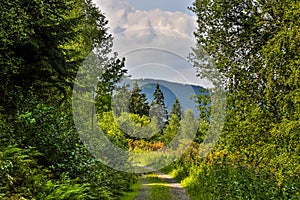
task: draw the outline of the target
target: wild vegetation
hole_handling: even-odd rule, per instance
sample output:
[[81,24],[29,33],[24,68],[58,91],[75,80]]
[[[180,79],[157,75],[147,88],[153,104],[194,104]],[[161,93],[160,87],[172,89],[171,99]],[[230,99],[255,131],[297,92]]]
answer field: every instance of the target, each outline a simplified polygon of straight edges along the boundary
[[[299,175],[300,169],[299,116],[299,83],[299,53],[300,49],[299,32],[299,20],[298,16],[300,11],[299,2],[293,1],[228,1],[224,0],[218,1],[197,0],[190,9],[197,15],[198,29],[195,34],[198,46],[192,57],[200,73],[211,69],[211,64],[215,65],[223,77],[223,81],[227,95],[227,111],[225,124],[220,141],[214,149],[208,156],[203,158],[199,156],[203,146],[197,143],[178,161],[169,167],[170,172],[183,183],[194,199],[300,199],[300,180]],[[199,50],[205,51],[213,61],[207,63],[207,57],[198,57]],[[199,129],[204,131],[209,122],[201,116],[200,120],[205,124],[200,123]]]
[[133,175],[116,171],[105,166],[91,156],[79,138],[75,128],[72,116],[71,96],[76,74],[83,61],[92,50],[97,50],[102,57],[107,60],[107,68],[103,69],[111,77],[105,77],[106,85],[102,89],[107,91],[123,71],[124,62],[115,56],[108,57],[112,43],[112,37],[107,32],[107,21],[101,12],[94,6],[90,0],[75,1],[71,0],[45,1],[18,0],[14,1],[1,1],[0,58],[1,71],[0,76],[0,160],[0,199],[115,199],[128,189],[134,179]]
[[[191,60],[199,71],[199,75],[203,76],[215,66],[220,74],[227,96],[226,119],[220,140],[208,155],[203,158],[200,154],[203,150],[202,143],[211,123],[211,101],[209,92],[205,90],[195,98],[200,114],[195,118],[192,112],[183,110],[178,99],[176,99],[169,114],[164,103],[164,95],[157,84],[152,104],[146,103],[146,97],[136,83],[131,91],[125,86],[116,88],[116,84],[126,73],[124,60],[111,52],[113,38],[108,33],[107,21],[102,13],[88,0],[48,0],[17,0],[1,2],[0,55],[0,169],[0,199],[119,199],[137,179],[135,175],[111,169],[92,156],[80,139],[74,124],[71,99],[77,72],[85,59],[92,52],[105,63],[101,67],[102,75],[95,90],[95,112],[99,120],[99,125],[108,138],[121,148],[135,153],[154,151],[161,149],[172,141],[176,134],[188,132],[191,128],[188,122],[197,120],[198,129],[194,141],[180,159],[164,169],[181,182],[193,199],[300,199],[300,193],[300,102],[300,73],[299,69],[300,39],[300,2],[290,0],[280,1],[196,0],[191,9],[197,16],[198,30],[194,33],[198,43],[191,56]],[[204,52],[211,57],[198,56]]]

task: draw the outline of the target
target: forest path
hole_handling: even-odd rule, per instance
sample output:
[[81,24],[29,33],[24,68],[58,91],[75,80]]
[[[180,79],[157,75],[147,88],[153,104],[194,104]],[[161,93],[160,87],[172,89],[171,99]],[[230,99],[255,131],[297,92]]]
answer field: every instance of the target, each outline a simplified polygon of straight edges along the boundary
[[190,199],[188,194],[182,186],[174,179],[168,175],[163,173],[159,171],[157,171],[151,174],[143,175],[141,179],[142,185],[142,186],[139,191],[139,193],[135,200],[155,200],[159,199],[162,200],[166,199],[179,200],[188,200]]

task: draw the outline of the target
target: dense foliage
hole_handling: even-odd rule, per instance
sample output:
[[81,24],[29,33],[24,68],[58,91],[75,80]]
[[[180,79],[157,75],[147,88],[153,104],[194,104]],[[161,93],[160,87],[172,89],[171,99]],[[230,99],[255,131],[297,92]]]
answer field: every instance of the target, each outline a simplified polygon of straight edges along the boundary
[[138,85],[136,81],[135,83],[132,90],[130,97],[129,104],[129,112],[132,113],[137,114],[142,117],[143,115],[148,116],[149,116],[149,111],[150,107],[146,101],[146,95],[140,92],[142,91]]
[[106,20],[102,13],[89,1],[79,0],[80,1],[67,0],[45,1],[18,0],[14,1],[1,1],[0,56],[0,158],[0,199],[115,199],[128,189],[133,176],[110,169],[93,158],[80,140],[74,126],[71,105],[71,96],[75,78],[78,70],[84,60],[92,50],[106,62],[106,66],[103,71],[103,80],[99,81],[98,91],[103,91],[110,95],[112,86],[124,72],[124,60],[119,59],[115,56],[108,57],[112,44],[112,37],[107,33]]
[[[300,195],[299,182],[300,163],[299,122],[299,83],[299,53],[300,49],[299,30],[299,21],[300,4],[296,1],[261,1],[223,0],[218,1],[210,0],[197,0],[191,9],[197,16],[198,28],[195,34],[198,46],[195,50],[193,60],[200,73],[210,71],[213,62],[223,77],[222,82],[226,85],[227,99],[227,113],[225,125],[221,139],[213,151],[206,158],[201,158],[198,153],[201,152],[201,145],[195,143],[192,149],[179,161],[172,166],[176,169],[172,174],[180,179],[184,179],[183,183],[189,190],[195,199],[299,199]],[[199,57],[198,53],[204,51],[214,60],[207,63],[207,57]],[[202,121],[206,118],[207,111],[203,110],[199,128],[203,125]]]
[[173,114],[176,115],[180,120],[182,116],[182,109],[178,98],[176,98],[171,108],[171,114],[170,112],[171,117]]
[[[177,98],[174,103],[170,115],[166,111],[163,94],[158,84],[154,93],[154,100],[149,107],[145,95],[136,83],[131,91],[126,86],[115,88],[116,84],[125,74],[125,59],[119,59],[117,54],[111,54],[112,36],[107,33],[107,21],[101,12],[92,4],[91,0],[23,0],[7,1],[1,0],[0,27],[0,188],[0,199],[118,199],[126,191],[130,189],[130,183],[136,179],[134,175],[116,171],[104,165],[92,157],[78,136],[73,120],[71,97],[77,72],[85,59],[92,51],[101,64],[102,73],[94,94],[96,104],[92,114],[97,114],[100,127],[109,139],[120,148],[135,152],[155,151],[164,147],[177,135],[191,132],[190,122],[196,120],[191,110],[183,111]],[[201,158],[202,144],[211,122],[209,93],[204,89],[196,99],[199,111],[198,131],[195,139],[188,151],[182,157],[169,167],[175,177],[179,179],[195,199],[300,199],[300,118],[300,80],[299,62],[300,44],[299,26],[300,22],[300,3],[295,1],[196,0],[191,9],[197,16],[198,28],[195,34],[198,45],[192,57],[195,66],[200,72],[210,72],[212,62],[220,72],[227,94],[227,109],[225,125],[218,144],[208,156]],[[213,61],[207,63],[207,57],[198,57],[198,53],[205,51]],[[75,85],[78,89],[85,90],[81,85]]]
[[153,94],[154,99],[153,100],[151,103],[151,106],[149,112],[150,117],[154,117],[154,115],[157,119],[159,124],[159,127],[163,128],[168,119],[168,113],[165,104],[164,100],[164,96],[160,88],[159,84],[156,84],[156,86],[155,90]]

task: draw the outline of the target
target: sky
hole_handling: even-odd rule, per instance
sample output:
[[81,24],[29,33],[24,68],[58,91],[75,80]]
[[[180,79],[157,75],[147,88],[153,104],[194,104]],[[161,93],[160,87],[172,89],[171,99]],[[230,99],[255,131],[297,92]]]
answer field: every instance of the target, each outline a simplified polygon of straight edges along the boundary
[[126,61],[125,65],[132,78],[147,78],[160,79],[168,81],[205,86],[205,83],[196,76],[196,69],[193,68],[192,64],[187,61],[188,54],[192,52],[191,48],[195,46],[195,41],[193,33],[196,31],[196,16],[186,8],[192,5],[193,0],[101,0],[94,0],[95,3],[105,15],[109,22],[110,31],[114,37],[114,42],[113,51],[118,52],[120,57],[125,57]]
[[126,1],[137,9],[142,10],[148,10],[160,8],[158,9],[165,11],[170,11],[174,12],[177,11],[193,15],[193,13],[189,10],[186,8],[191,6],[193,2],[193,0],[126,0]]

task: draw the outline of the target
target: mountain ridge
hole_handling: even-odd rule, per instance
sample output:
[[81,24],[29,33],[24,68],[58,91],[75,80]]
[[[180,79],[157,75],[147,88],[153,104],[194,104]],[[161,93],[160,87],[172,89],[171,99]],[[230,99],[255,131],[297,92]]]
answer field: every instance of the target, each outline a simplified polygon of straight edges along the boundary
[[153,94],[155,90],[156,86],[156,84],[160,84],[160,88],[164,95],[165,104],[169,113],[171,112],[171,108],[173,104],[175,101],[176,97],[178,98],[183,110],[184,111],[188,109],[192,110],[196,118],[197,117],[199,116],[199,112],[197,109],[197,105],[194,98],[191,98],[202,94],[201,90],[206,89],[201,86],[199,86],[191,84],[187,84],[179,83],[163,80],[154,79],[150,79],[146,78],[148,79],[128,79],[122,82],[126,85],[130,85],[129,86],[131,90],[132,88],[133,83],[137,82],[143,93],[146,95],[147,101],[150,104],[153,100],[154,99]]

